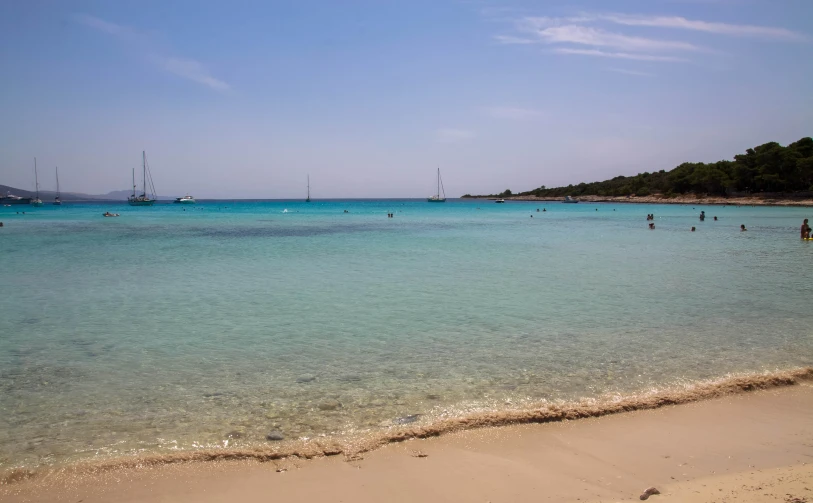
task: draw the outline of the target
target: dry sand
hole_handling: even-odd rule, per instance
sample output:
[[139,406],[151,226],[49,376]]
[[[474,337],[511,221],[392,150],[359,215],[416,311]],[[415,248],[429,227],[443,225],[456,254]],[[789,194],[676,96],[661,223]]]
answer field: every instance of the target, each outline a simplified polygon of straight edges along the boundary
[[700,402],[589,419],[463,431],[429,439],[416,439],[389,445],[350,462],[339,456],[311,460],[287,459],[268,462],[236,461],[179,464],[117,470],[95,475],[57,475],[0,486],[0,501],[133,502],[307,501],[312,502],[452,502],[639,501],[638,495],[652,485],[661,491],[648,501],[722,502],[727,501],[813,503],[813,384],[807,379],[793,386],[733,395]]

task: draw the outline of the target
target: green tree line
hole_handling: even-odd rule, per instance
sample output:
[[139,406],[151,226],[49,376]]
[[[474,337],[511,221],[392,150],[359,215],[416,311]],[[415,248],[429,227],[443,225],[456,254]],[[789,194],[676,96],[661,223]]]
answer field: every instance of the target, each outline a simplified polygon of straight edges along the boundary
[[[555,197],[588,195],[607,196],[617,196],[662,194],[666,196],[691,193],[723,196],[736,193],[785,192],[813,191],[813,138],[806,137],[785,147],[773,141],[747,150],[745,154],[736,155],[733,161],[725,160],[712,163],[684,163],[669,171],[647,172],[632,176],[620,176],[604,181],[552,188],[540,187],[531,191],[512,194],[522,196]],[[506,197],[512,195],[509,189],[500,194],[495,194],[488,197]]]

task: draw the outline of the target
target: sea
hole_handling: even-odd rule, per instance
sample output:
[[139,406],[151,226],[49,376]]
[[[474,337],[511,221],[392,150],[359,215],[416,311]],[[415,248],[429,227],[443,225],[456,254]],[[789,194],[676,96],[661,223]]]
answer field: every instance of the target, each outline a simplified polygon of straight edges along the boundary
[[[321,439],[336,442],[480,414],[534,409],[546,404],[595,403],[739,376],[772,374],[813,366],[813,242],[798,239],[802,219],[813,218],[813,208],[534,202],[450,199],[443,203],[412,200],[202,201],[194,205],[160,203],[148,208],[101,202],[0,207],[0,396],[0,472],[137,458],[165,459],[201,451],[279,452],[286,445]],[[655,230],[648,229],[647,214],[654,214]],[[105,219],[105,210],[121,215]]]

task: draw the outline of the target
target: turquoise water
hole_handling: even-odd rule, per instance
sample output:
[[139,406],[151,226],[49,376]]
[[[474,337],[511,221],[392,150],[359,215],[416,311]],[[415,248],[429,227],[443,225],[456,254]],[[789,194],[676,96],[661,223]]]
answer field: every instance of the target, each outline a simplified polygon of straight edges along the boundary
[[[222,445],[232,431],[241,433],[237,443],[259,444],[272,429],[291,439],[324,435],[347,435],[384,428],[411,414],[423,422],[485,408],[628,393],[726,375],[813,365],[812,242],[801,242],[797,233],[803,217],[813,218],[813,209],[653,205],[532,203],[449,200],[446,204],[429,204],[422,200],[202,202],[192,207],[164,204],[146,209],[103,203],[0,208],[0,378],[0,469],[69,462],[81,459]],[[647,230],[646,213],[655,213],[657,230]],[[121,213],[120,218],[102,218],[106,210]],[[701,208],[709,218],[698,222]]]

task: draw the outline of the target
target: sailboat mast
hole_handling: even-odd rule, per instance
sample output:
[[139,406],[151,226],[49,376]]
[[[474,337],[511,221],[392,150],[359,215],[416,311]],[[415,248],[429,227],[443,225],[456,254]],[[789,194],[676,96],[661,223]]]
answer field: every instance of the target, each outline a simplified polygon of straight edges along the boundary
[[136,194],[136,185],[135,180],[134,167],[132,170],[132,180],[133,186],[132,184],[133,189],[133,193],[132,197],[135,198]]
[[146,160],[145,151],[142,151],[142,156],[143,178],[143,193],[142,195],[146,197]]
[[55,167],[56,175],[57,193],[57,198],[60,198],[60,189],[58,175],[58,167]]
[[308,173],[307,182],[307,197],[308,201],[310,199],[309,184],[309,175]]
[[38,188],[39,187],[38,183],[37,164],[36,157],[34,158],[35,164],[35,183],[36,199],[39,199],[39,195]]
[[440,176],[439,169],[438,167],[437,174],[437,196],[439,200],[440,192]]

